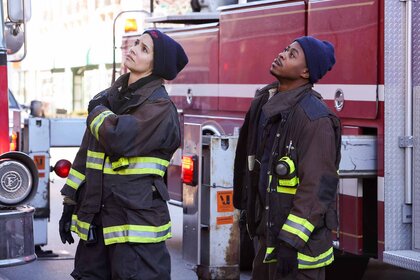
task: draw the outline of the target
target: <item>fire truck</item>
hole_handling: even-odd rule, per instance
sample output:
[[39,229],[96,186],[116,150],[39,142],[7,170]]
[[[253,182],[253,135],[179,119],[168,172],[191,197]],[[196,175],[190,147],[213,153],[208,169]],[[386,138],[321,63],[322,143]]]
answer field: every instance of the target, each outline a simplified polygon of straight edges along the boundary
[[[229,138],[237,135],[256,90],[274,81],[269,72],[270,65],[279,52],[297,38],[304,35],[310,35],[334,43],[337,65],[314,87],[341,119],[343,129],[338,199],[339,225],[333,233],[336,255],[358,256],[362,259],[374,258],[404,268],[420,271],[420,152],[417,148],[420,131],[420,90],[420,3],[410,0],[284,0],[241,3],[220,7],[215,11],[209,10],[212,1],[194,1],[196,10],[202,9],[203,13],[153,18],[148,20],[175,39],[183,46],[189,58],[189,63],[176,79],[166,84],[166,88],[178,108],[183,127],[183,146],[176,154],[168,171],[168,184],[172,200],[184,207],[184,213],[199,216],[196,211],[190,211],[192,202],[204,203],[207,191],[222,185],[214,183],[212,177],[217,175],[212,170],[219,166],[225,166],[218,171],[232,174],[232,154],[213,162],[208,138],[219,138],[229,144]],[[190,238],[203,240],[210,223],[203,213],[194,225],[189,228],[184,219],[184,236],[192,227],[195,232]],[[122,38],[123,56],[141,33],[128,33]],[[198,263],[207,261],[198,256]],[[168,28],[168,22],[174,27]]]

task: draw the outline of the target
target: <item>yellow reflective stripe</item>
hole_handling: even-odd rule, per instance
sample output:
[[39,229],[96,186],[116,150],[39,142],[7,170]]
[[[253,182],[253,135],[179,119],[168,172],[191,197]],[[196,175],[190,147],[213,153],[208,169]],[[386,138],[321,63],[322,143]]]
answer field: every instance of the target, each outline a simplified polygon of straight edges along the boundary
[[304,242],[307,242],[309,238],[310,237],[301,231],[295,228],[288,225],[289,224],[285,224],[282,226],[282,230],[283,230],[290,233],[294,234],[301,238]]
[[123,225],[117,226],[107,227],[103,229],[105,245],[116,243],[134,242],[141,243],[155,243],[160,242],[172,237],[171,228],[171,221],[170,223],[160,226],[131,225]]
[[81,239],[86,241],[87,239],[88,232],[90,227],[90,224],[79,220],[77,216],[78,215],[73,214],[72,216],[71,231],[75,232]]
[[289,214],[287,219],[285,223],[283,224],[282,229],[283,230],[298,236],[299,237],[305,242],[307,242],[314,228],[314,227],[308,220],[304,219],[292,214]]
[[69,174],[73,175],[74,176],[82,181],[85,179],[85,175],[72,168],[71,167]]
[[105,153],[100,152],[96,152],[89,150],[88,150],[87,154],[87,158],[86,167],[89,168],[98,170],[102,170],[103,166],[104,159],[105,157]]
[[101,159],[104,159],[105,157],[105,153],[101,152],[97,152],[89,150],[87,152],[87,156],[90,157]]
[[113,112],[108,110],[102,112],[97,116],[94,119],[91,123],[90,126],[90,130],[97,140],[99,139],[99,129],[106,117],[113,114]]
[[102,170],[102,164],[98,164],[87,162],[86,165],[87,169],[88,168],[99,170]]
[[78,184],[72,181],[68,178],[69,179],[67,179],[65,184],[66,184],[72,188],[76,190],[77,190],[80,184]]
[[169,165],[169,161],[162,159],[154,157],[130,157],[129,159],[129,163],[154,163],[159,164],[166,167]]
[[134,157],[126,158],[128,161],[128,165],[123,169],[115,170],[110,162],[109,156],[107,157],[105,163],[104,170],[103,168],[105,174],[131,175],[142,174],[151,174],[155,175],[164,176],[167,166],[169,165],[169,161],[162,159],[154,157]]
[[120,170],[114,170],[111,168],[104,168],[103,171],[104,174],[117,175],[146,175],[144,174],[158,175],[163,177],[165,173],[165,171],[155,169],[151,168],[147,168],[131,169],[128,168]]
[[299,179],[298,177],[294,177],[290,179],[279,179],[279,182],[278,182],[280,186],[284,186],[291,187],[297,186],[299,183]]
[[292,195],[296,194],[297,188],[281,187],[277,186],[277,192],[280,193],[292,194]]
[[[129,165],[129,161],[128,158],[122,157],[117,160],[119,161],[112,162],[112,169],[114,169],[114,170],[118,168],[127,166]],[[107,158],[106,161],[109,161],[109,158]]]
[[287,219],[299,224],[303,226],[311,232],[313,231],[314,227],[308,220],[304,219],[292,214],[289,214]]
[[86,176],[74,169],[70,169],[70,171],[67,179],[66,182],[67,185],[76,190],[77,190],[83,181],[84,181],[85,177]]
[[326,266],[332,263],[334,260],[333,248],[331,247],[330,249],[323,253],[318,256],[314,257],[308,256],[298,252],[297,259],[298,257],[298,268],[301,269],[312,269]]
[[267,247],[266,250],[265,259],[264,257],[263,263],[273,263],[277,262],[277,261],[276,257],[272,256],[270,256],[273,252],[275,248],[276,247]]

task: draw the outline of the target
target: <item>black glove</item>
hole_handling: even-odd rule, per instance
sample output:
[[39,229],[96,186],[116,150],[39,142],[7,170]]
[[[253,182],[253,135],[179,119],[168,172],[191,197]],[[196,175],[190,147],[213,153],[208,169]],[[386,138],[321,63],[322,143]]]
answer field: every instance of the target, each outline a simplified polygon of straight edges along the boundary
[[297,250],[294,248],[286,244],[282,243],[280,245],[278,249],[277,260],[277,275],[282,275],[280,276],[285,277],[290,274],[295,278],[297,274],[298,270]]
[[91,99],[88,105],[88,113],[90,113],[95,107],[99,105],[103,105],[109,108],[109,104],[108,99],[106,94],[102,94],[102,95],[96,97],[96,98]]
[[71,205],[63,204],[63,212],[61,218],[59,222],[59,232],[61,239],[62,243],[65,244],[67,240],[68,244],[73,244],[74,240],[72,236],[70,228],[71,228],[72,215],[73,215],[75,207],[75,205]]

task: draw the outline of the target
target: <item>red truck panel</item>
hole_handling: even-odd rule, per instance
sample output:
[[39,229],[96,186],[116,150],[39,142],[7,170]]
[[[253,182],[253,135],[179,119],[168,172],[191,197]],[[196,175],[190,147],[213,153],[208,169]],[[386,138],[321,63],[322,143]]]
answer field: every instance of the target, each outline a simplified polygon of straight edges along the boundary
[[[334,43],[336,54],[336,64],[331,72],[326,75],[320,82],[320,84],[338,84],[337,89],[342,84],[365,85],[377,85],[378,81],[379,17],[379,10],[378,1],[350,0],[345,0],[341,1],[314,1],[309,3],[308,10],[308,34]],[[345,98],[349,98],[342,111],[337,114],[341,117],[348,117],[366,119],[375,119],[377,116],[376,88],[366,88],[367,91],[348,92],[344,92]],[[365,99],[367,95],[373,96],[367,100]]]
[[0,53],[0,154],[9,151],[10,147],[9,136],[8,110],[8,96],[7,73],[7,58],[5,53]]

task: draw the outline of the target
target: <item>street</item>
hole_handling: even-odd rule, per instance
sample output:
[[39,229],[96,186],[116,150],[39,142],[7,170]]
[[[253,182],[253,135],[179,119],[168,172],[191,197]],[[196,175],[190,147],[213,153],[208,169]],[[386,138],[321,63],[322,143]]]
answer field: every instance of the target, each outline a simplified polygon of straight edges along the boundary
[[[29,264],[21,266],[4,268],[0,269],[0,280],[37,280],[46,279],[51,280],[72,279],[69,274],[72,270],[77,241],[71,245],[63,245],[60,240],[58,232],[58,221],[61,215],[61,206],[62,200],[59,191],[65,180],[52,175],[51,191],[51,218],[48,229],[48,244],[43,250],[51,250],[59,256],[56,257],[39,258],[35,261]],[[167,244],[171,254],[172,266],[172,280],[183,280],[198,279],[192,268],[194,265],[185,263],[182,258],[182,218],[183,212],[181,207],[169,205],[173,227],[173,238],[167,241]],[[412,280],[416,279],[420,279],[420,273],[410,271],[385,264],[374,260],[369,263],[368,268],[362,280],[385,280],[396,279],[401,280],[408,279]],[[55,163],[59,157],[73,160],[76,149],[52,149],[51,165]],[[241,279],[247,280],[250,279],[250,272],[241,272]],[[340,280],[345,279],[354,279],[349,275],[346,277],[340,277]]]

